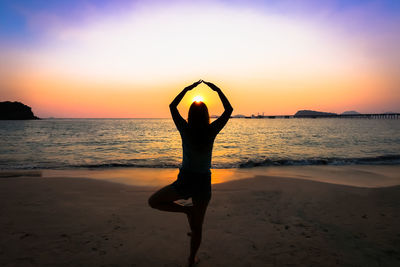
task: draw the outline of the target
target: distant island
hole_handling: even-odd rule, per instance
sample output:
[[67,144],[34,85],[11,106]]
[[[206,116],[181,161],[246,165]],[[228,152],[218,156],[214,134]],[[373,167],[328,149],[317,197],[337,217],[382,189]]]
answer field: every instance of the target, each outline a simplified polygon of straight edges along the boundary
[[352,110],[353,111],[346,111],[340,114],[343,115],[359,115],[360,113],[356,111]]
[[0,120],[31,120],[40,119],[34,115],[32,111],[31,107],[19,102],[14,102],[6,101],[4,102],[0,102]]
[[329,116],[337,116],[337,114],[335,113],[324,112],[309,110],[298,110],[294,116],[296,118],[314,118],[322,116],[324,117]]

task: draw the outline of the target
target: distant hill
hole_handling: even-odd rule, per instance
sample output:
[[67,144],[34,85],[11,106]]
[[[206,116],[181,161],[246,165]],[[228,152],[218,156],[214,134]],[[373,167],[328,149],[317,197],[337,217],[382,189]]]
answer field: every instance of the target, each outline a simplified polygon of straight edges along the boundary
[[354,111],[346,111],[340,114],[345,115],[359,115],[360,113],[356,111],[352,110]]
[[0,102],[0,120],[25,120],[40,119],[34,115],[30,107],[19,102],[14,102],[7,101],[3,102]]
[[245,118],[246,116],[241,114],[237,114],[237,115],[230,116],[233,118]]
[[321,117],[334,116],[338,115],[336,113],[332,113],[324,112],[309,110],[298,110],[294,116],[294,117],[299,118],[312,118]]

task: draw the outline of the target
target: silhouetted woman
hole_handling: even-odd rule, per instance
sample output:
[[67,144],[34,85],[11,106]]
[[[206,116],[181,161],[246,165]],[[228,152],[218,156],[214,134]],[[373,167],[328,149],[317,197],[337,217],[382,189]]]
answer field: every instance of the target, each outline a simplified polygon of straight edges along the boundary
[[[164,211],[186,213],[191,231],[189,234],[191,238],[189,262],[188,265],[193,266],[198,260],[195,256],[201,242],[203,221],[208,204],[211,197],[211,171],[210,173],[213,143],[216,136],[226,124],[232,113],[233,109],[226,97],[218,87],[211,83],[200,80],[183,89],[183,91],[177,95],[170,105],[170,109],[173,120],[180,133],[182,141],[183,153],[182,165],[179,172],[177,180],[173,183],[161,189],[152,195],[149,199],[149,205],[153,208]],[[210,124],[210,120],[207,106],[202,102],[193,102],[188,113],[188,121],[182,118],[178,111],[177,106],[188,91],[191,90],[201,83],[202,81],[213,90],[217,92],[225,109],[222,115],[216,120]],[[184,206],[175,202],[176,200],[192,198],[193,206]]]

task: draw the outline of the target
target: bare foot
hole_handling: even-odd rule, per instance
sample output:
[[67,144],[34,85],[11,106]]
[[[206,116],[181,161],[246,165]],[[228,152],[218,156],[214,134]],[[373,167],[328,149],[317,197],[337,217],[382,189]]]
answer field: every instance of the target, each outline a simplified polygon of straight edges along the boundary
[[189,257],[188,264],[187,266],[189,267],[196,266],[200,261],[201,260],[197,257],[193,258],[195,259],[190,259]]

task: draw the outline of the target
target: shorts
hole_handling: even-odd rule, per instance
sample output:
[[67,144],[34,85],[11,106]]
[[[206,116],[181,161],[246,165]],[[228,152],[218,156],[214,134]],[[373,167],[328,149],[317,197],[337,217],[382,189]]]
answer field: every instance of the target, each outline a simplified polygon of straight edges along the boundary
[[199,173],[191,172],[180,170],[176,181],[171,184],[177,191],[181,195],[183,199],[187,199],[191,197],[193,201],[199,200],[202,201],[209,201],[211,198],[211,173]]

